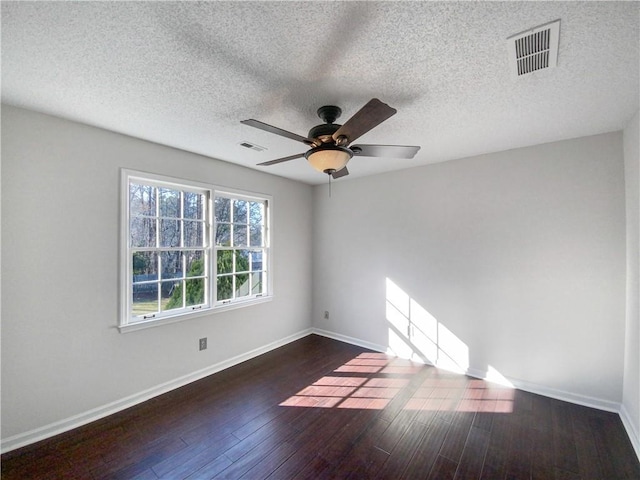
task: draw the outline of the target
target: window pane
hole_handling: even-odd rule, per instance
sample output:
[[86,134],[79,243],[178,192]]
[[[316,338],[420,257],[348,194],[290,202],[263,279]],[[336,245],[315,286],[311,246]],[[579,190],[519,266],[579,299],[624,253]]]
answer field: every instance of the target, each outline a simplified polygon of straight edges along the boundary
[[131,183],[129,186],[129,207],[131,216],[142,215],[155,216],[156,212],[156,191],[155,187]]
[[247,226],[243,225],[233,224],[233,246],[247,246]]
[[231,227],[229,224],[217,224],[216,229],[216,235],[215,244],[219,246],[229,246],[231,245],[230,241],[230,237]]
[[217,278],[217,301],[220,301],[232,298],[233,288],[233,275],[225,275]]
[[251,294],[254,295],[263,293],[262,286],[262,280],[263,274],[260,272],[256,273],[252,273],[251,276],[251,284],[252,282],[251,290]]
[[[215,215],[223,226],[215,231],[223,249],[233,246],[233,198],[213,198],[213,190],[181,180],[167,177],[142,178],[145,174],[136,174],[123,170],[123,176],[126,180],[124,195],[128,195],[128,209],[121,219],[121,228],[130,231],[122,252],[128,266],[123,275],[128,278],[127,293],[123,298],[129,317],[121,319],[121,325],[143,321],[143,317],[157,319],[174,314],[192,313],[190,307],[203,308],[211,306],[214,288],[212,275],[218,272],[212,262],[218,260],[221,272],[228,271],[221,285],[222,296],[233,298],[235,287],[235,263],[233,250],[214,255],[212,232],[209,223],[213,216],[210,208],[215,205]],[[243,235],[248,237],[248,231]]]
[[186,306],[192,306],[202,304],[205,302],[205,279],[192,279],[185,281],[186,287]]
[[236,275],[236,298],[250,295],[249,274],[242,274]]
[[204,223],[197,221],[191,221],[185,220],[183,224],[184,226],[184,246],[188,247],[203,246],[203,231]]
[[263,223],[263,208],[264,204],[261,202],[250,202],[250,223],[254,225],[261,224]]
[[262,251],[254,251],[252,252],[251,253],[251,271],[261,271],[263,266],[263,256]]
[[204,207],[203,209],[204,201],[204,195],[196,193],[190,192],[184,192],[184,217],[191,219],[204,219]]
[[133,284],[133,292],[132,313],[134,316],[145,315],[150,315],[159,311],[158,302],[158,283],[150,283],[146,284]]
[[259,225],[251,225],[250,230],[250,246],[262,246],[262,227]]
[[222,197],[215,197],[215,217],[216,221],[221,222],[231,222],[230,211],[230,199]]
[[241,200],[233,200],[234,210],[234,214],[233,223],[247,223],[247,216],[248,202]]
[[233,250],[218,250],[217,253],[217,273],[220,274],[233,273]]
[[245,272],[249,271],[249,250],[236,250],[235,260],[236,264],[235,265],[235,272]]
[[157,254],[154,252],[135,252],[132,259],[133,273],[133,282],[137,282],[153,280],[157,280],[158,265],[157,264]]
[[161,304],[162,312],[179,308],[183,308],[182,281],[175,281],[171,282],[161,282]]
[[130,221],[130,245],[133,247],[156,247],[156,218],[140,217],[133,217]]
[[180,220],[170,220],[160,219],[160,247],[176,247],[180,246]]
[[204,251],[193,251],[191,252],[185,252],[186,266],[186,276],[189,277],[197,276],[201,276],[205,274],[204,263]]
[[162,280],[165,280],[175,278],[179,278],[183,276],[182,271],[182,253],[175,251],[171,251],[169,252],[165,251],[160,253],[161,262],[162,266]]
[[180,218],[180,193],[179,191],[167,188],[159,188],[160,214],[161,217],[167,217]]

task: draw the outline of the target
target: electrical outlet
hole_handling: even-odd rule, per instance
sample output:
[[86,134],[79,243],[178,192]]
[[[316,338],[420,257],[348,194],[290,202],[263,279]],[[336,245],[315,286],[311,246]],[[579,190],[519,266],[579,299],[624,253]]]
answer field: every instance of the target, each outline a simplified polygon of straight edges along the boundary
[[207,349],[207,339],[206,337],[204,338],[199,339],[199,350],[201,351]]
[[329,311],[324,311],[324,319],[329,319]]

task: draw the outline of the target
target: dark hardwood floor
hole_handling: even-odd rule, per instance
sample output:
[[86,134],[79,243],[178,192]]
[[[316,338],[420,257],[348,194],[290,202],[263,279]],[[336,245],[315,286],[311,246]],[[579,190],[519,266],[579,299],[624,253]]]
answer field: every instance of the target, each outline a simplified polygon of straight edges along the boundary
[[415,364],[322,337],[312,335],[254,359],[88,425],[29,446],[2,455],[2,479],[207,479],[212,478],[245,479],[387,479],[640,479],[640,466],[618,415],[568,403]]

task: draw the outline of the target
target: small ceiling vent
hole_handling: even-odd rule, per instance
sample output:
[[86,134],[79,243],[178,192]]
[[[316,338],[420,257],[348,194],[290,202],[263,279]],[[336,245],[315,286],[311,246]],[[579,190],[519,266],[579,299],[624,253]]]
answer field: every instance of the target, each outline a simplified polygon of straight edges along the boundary
[[519,77],[528,74],[541,70],[556,67],[558,51],[560,20],[558,20],[542,25],[510,37],[507,39],[509,56],[512,73],[515,77]]
[[259,146],[259,145],[244,141],[239,143],[239,145],[256,151],[262,151],[267,150],[266,147]]

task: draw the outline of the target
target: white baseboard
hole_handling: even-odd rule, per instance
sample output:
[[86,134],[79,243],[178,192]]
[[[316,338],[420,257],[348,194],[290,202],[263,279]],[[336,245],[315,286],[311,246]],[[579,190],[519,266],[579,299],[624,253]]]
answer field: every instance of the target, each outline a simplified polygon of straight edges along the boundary
[[316,328],[312,328],[311,333],[347,343],[365,348],[376,351],[386,353],[387,348],[384,346],[368,342],[363,340],[329,331],[321,329]]
[[[616,402],[601,399],[594,397],[569,392],[513,378],[504,377],[510,384],[517,389],[571,403],[616,413],[620,412],[620,404]],[[487,377],[487,373],[478,370],[468,369],[466,375],[485,380],[492,381]]]
[[634,423],[631,418],[624,404],[622,404],[619,413],[623,424],[638,458],[640,461],[640,435],[638,431],[638,425],[634,425]]
[[280,347],[311,334],[312,329],[307,329],[297,333],[242,354],[151,388],[102,406],[30,431],[2,439],[0,446],[0,451],[4,453],[45,439],[87,424],[123,410],[218,372]]

